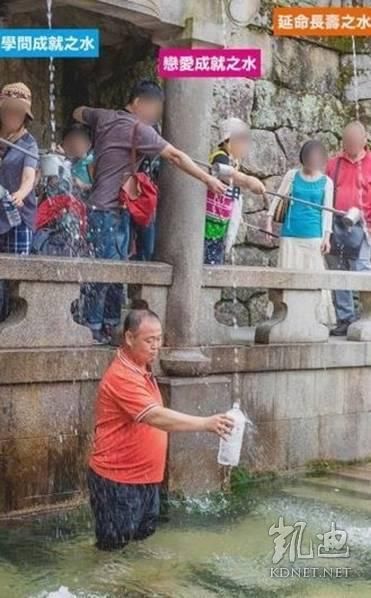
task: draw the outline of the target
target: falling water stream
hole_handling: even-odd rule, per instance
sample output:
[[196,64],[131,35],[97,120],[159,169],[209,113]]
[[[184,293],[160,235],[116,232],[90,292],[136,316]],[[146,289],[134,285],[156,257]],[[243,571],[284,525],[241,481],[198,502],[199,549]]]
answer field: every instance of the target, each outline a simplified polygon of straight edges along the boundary
[[[51,150],[54,151],[56,150],[56,107],[55,103],[56,99],[55,92],[55,69],[54,58],[50,56],[49,61],[49,109],[50,123],[51,145]],[[52,29],[52,20],[53,16],[52,11],[52,7],[53,0],[46,0],[47,14],[47,20],[49,29]]]
[[354,36],[352,36],[352,59],[353,63],[354,85],[354,96],[355,106],[356,118],[358,122],[360,119],[359,92],[359,88],[358,69],[357,58],[356,45],[356,41]]
[[[352,36],[352,54],[353,70],[354,92],[354,99],[356,120],[360,122],[360,115],[359,92],[359,86],[358,65],[356,44],[356,40],[354,36]],[[363,183],[362,164],[360,160],[357,162],[358,172],[358,205],[362,211],[364,207],[363,202]]]
[[[232,324],[234,329],[238,330],[237,306],[238,308],[237,285],[235,271],[236,255],[235,248],[232,246],[231,255],[231,262],[233,270],[232,285],[232,302],[233,306],[232,311]],[[233,357],[235,372],[233,373],[232,388],[232,392],[233,402],[237,402],[240,403],[240,381],[238,372],[239,362],[239,354],[238,347],[234,345],[233,353]],[[221,0],[223,27],[223,42],[224,48],[228,48],[230,45],[230,38],[227,14],[224,0]],[[233,116],[232,106],[231,87],[229,81],[226,82],[227,119]],[[232,185],[233,183],[231,178],[228,184]]]
[[[234,372],[232,375],[232,402],[240,404],[241,402],[240,389],[240,377],[238,372],[239,366],[239,353],[238,348],[235,344],[233,351]],[[225,1],[221,0],[221,8],[223,31],[223,44],[224,48],[228,48],[230,45],[230,39],[228,19],[226,8]],[[235,331],[238,329],[237,311],[238,304],[237,291],[237,285],[235,276],[233,276],[232,283],[232,325]],[[230,480],[232,468],[226,466],[222,468],[222,488],[224,491],[228,491],[230,487]],[[227,118],[233,117],[232,109],[230,81],[226,80],[226,91],[227,113]],[[232,246],[231,253],[231,262],[234,274],[235,270],[235,248]],[[229,184],[233,184],[232,179],[230,179]]]
[[[239,372],[240,368],[240,361],[239,348],[237,344],[238,334],[234,334],[235,342],[233,349],[233,357],[234,371],[232,375],[232,402],[241,405],[241,377]],[[236,249],[234,245],[231,250],[232,280],[232,324],[235,333],[239,330],[238,320],[238,295],[237,284],[236,261]],[[221,8],[223,35],[223,47],[227,48],[232,46],[231,39],[231,27],[232,21],[227,0],[221,0]],[[238,105],[241,103],[241,87],[242,83],[238,81],[234,88],[228,79],[226,81],[226,96],[227,118],[235,116],[232,109],[232,91],[236,92],[236,101]],[[246,428],[244,442],[248,442],[253,439],[253,433],[254,428],[253,424],[245,412],[246,420]],[[228,490],[230,483],[232,468],[224,467],[222,486],[224,490]],[[234,26],[238,26],[238,22],[233,21]],[[232,179],[229,184],[233,184]]]

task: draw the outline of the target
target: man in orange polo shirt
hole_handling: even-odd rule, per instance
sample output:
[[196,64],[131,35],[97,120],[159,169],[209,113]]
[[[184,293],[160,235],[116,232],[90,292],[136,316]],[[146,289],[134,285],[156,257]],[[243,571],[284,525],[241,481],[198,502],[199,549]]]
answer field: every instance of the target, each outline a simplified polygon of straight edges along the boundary
[[156,358],[162,341],[162,332],[159,317],[142,302],[142,308],[132,310],[125,319],[123,344],[101,381],[97,398],[94,443],[89,462],[88,481],[91,505],[95,518],[97,547],[103,550],[111,550],[121,548],[131,540],[142,539],[154,533],[159,513],[160,504],[159,491],[164,475],[167,446],[167,431],[209,431],[225,438],[233,429],[233,420],[225,414],[202,417],[187,415],[164,407],[157,383],[151,372],[151,365]]
[[[344,251],[339,255],[328,255],[327,259],[330,269],[335,269],[370,272],[371,267],[370,260],[370,246],[369,231],[371,231],[371,154],[367,149],[367,134],[363,125],[358,120],[350,123],[345,127],[343,135],[343,152],[329,161],[326,174],[334,181],[334,207],[339,210],[346,211],[353,207],[359,208],[363,214],[364,236],[357,257],[349,258]],[[339,290],[334,292],[337,321],[337,327],[330,331],[331,336],[343,336],[347,334],[348,327],[357,317],[355,310],[352,291]]]

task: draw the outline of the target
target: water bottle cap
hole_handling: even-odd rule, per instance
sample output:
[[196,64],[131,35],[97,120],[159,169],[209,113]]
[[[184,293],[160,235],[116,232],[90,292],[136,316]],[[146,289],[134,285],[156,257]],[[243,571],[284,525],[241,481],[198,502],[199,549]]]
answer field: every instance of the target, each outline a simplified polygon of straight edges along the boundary
[[232,406],[233,409],[240,409],[240,405],[239,402],[234,402]]

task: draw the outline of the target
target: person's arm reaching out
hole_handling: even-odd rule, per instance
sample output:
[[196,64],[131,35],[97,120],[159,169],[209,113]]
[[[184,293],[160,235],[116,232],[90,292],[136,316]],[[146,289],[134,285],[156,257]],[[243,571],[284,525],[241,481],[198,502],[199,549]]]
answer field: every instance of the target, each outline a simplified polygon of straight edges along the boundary
[[132,380],[121,377],[115,390],[116,400],[126,414],[130,416],[135,422],[148,424],[167,432],[180,431],[192,431],[196,432],[209,431],[225,437],[232,431],[234,424],[234,419],[225,414],[219,414],[208,417],[204,417],[194,416],[179,412],[159,405],[143,380]]
[[144,416],[141,421],[167,432],[176,432],[174,431],[185,432],[191,431],[198,432],[212,432],[223,438],[227,438],[234,426],[234,420],[226,414],[219,414],[208,417],[202,417],[189,415],[170,409],[164,407],[156,406],[149,410]]
[[245,189],[249,189],[252,192],[256,194],[264,194],[266,190],[264,185],[257,177],[247,175],[238,171],[239,170],[234,170],[234,175],[233,173],[232,179],[234,184]]
[[73,112],[73,119],[80,123],[84,124],[90,127],[94,131],[97,126],[100,119],[104,118],[104,115],[108,112],[106,109],[98,108],[93,108],[85,106],[77,107]]
[[88,110],[88,107],[83,106],[76,108],[73,112],[73,119],[83,124],[87,124],[83,117],[83,114],[84,110]]
[[223,182],[212,176],[195,164],[195,163],[187,154],[171,145],[172,144],[167,144],[160,154],[161,158],[166,160],[173,164],[186,173],[204,183],[212,192],[221,194],[225,191],[227,187]]

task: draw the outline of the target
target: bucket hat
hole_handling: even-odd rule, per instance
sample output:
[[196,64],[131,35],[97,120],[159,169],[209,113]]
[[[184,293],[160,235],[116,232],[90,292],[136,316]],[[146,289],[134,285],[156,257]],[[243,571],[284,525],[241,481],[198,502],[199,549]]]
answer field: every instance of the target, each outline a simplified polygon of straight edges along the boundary
[[32,96],[31,91],[23,82],[18,82],[5,85],[1,90],[0,95],[0,108],[8,106],[11,107],[16,107],[24,110],[24,113],[32,119],[34,118],[31,108],[32,102]]

